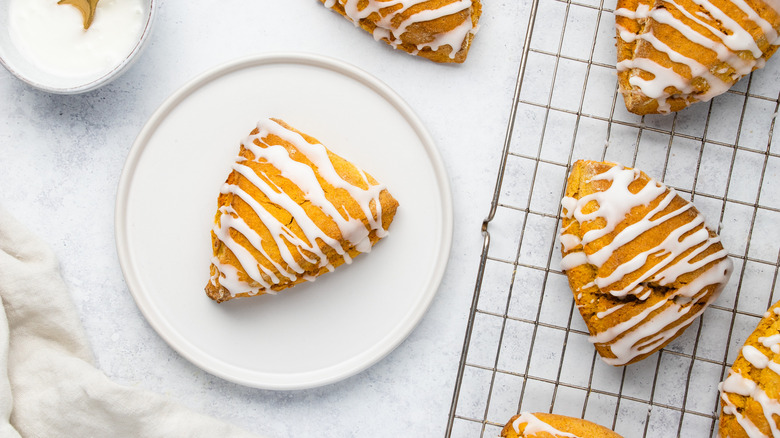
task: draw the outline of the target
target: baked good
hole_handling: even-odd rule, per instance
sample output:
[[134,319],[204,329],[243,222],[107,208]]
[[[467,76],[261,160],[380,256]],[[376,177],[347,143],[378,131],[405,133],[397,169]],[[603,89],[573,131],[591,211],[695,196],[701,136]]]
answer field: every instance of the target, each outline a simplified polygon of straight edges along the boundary
[[472,39],[478,28],[478,22],[481,12],[481,0],[319,0],[327,7],[334,10],[373,35],[374,39],[383,41],[397,49],[441,63],[462,63],[466,59]]
[[767,311],[755,330],[748,338],[724,381],[719,385],[721,409],[719,427],[720,438],[776,437],[780,436],[780,361],[780,302],[777,302]]
[[578,308],[590,332],[590,339],[605,362],[617,366],[627,365],[643,359],[667,344],[684,331],[719,294],[730,276],[732,264],[716,233],[707,227],[703,217],[692,204],[681,197],[672,189],[650,178],[643,172],[613,163],[581,160],[573,165],[562,202],[561,267],[566,274]]
[[680,110],[695,102],[706,101],[726,91],[742,77],[763,66],[780,44],[780,0],[618,0],[615,12],[617,36],[617,66],[619,87],[628,110],[637,114],[664,113]]
[[618,434],[607,428],[585,420],[561,415],[542,413],[522,413],[511,418],[501,432],[501,437],[512,438],[532,437],[537,438],[622,438]]
[[219,302],[235,298],[276,292],[314,278],[350,261],[361,252],[369,252],[374,244],[386,235],[395,214],[398,204],[391,194],[369,174],[332,152],[313,138],[296,130],[278,118],[260,122],[241,145],[239,154],[219,194],[215,225],[211,232],[213,251],[211,276],[205,289],[208,296]]

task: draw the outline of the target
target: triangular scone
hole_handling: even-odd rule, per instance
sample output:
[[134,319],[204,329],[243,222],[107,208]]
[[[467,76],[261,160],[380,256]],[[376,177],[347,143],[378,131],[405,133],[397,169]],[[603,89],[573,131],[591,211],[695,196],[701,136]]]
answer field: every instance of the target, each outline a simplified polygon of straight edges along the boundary
[[680,110],[698,101],[706,101],[726,91],[742,77],[763,66],[780,45],[780,0],[618,0],[615,12],[617,28],[617,66],[619,87],[629,111],[637,114],[664,113]]
[[520,413],[510,419],[503,429],[500,436],[506,438],[623,438],[613,431],[597,424],[582,419],[555,414],[543,413]]
[[707,228],[703,217],[692,204],[664,185],[653,180],[641,171],[613,163],[590,161],[577,161],[571,170],[562,204],[562,230],[560,238],[563,257],[561,265],[567,276],[578,308],[591,334],[590,339],[606,363],[619,366],[637,362],[663,347],[684,331],[719,294],[732,272],[732,263],[715,232]]
[[334,10],[373,35],[374,39],[383,41],[400,50],[438,62],[445,63],[455,62],[462,63],[466,59],[471,42],[478,28],[478,22],[481,12],[481,0],[320,0],[325,6]]
[[315,139],[294,129],[281,120],[270,119],[260,122],[241,145],[239,155],[219,195],[218,208],[212,233],[213,254],[210,279],[205,289],[208,296],[219,302],[234,298],[275,292],[305,281],[310,281],[344,263],[348,263],[361,252],[369,252],[374,244],[385,236],[395,214],[398,204],[385,187],[364,171],[329,150]]
[[780,362],[780,301],[767,311],[755,330],[748,338],[724,381],[719,385],[721,410],[719,425],[719,436],[735,438],[762,437],[780,437]]

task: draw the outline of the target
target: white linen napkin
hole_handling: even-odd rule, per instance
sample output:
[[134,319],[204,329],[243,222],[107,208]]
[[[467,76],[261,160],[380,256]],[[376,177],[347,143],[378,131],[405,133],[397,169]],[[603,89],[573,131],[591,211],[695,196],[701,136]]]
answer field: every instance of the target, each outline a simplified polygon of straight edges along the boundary
[[94,366],[92,355],[75,308],[60,275],[58,263],[50,249],[0,208],[0,298],[5,312],[0,312],[0,437],[48,438],[73,437],[84,438],[121,437],[136,438],[203,437],[250,438],[255,436],[236,427],[191,411],[171,400],[151,392],[115,384]]

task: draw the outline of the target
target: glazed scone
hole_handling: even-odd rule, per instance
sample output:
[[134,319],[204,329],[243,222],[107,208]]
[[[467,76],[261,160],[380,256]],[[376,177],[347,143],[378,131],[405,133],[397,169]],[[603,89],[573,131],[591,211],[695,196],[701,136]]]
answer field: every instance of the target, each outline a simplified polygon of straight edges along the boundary
[[374,39],[383,41],[397,49],[441,63],[462,63],[466,58],[473,38],[478,28],[478,22],[481,12],[481,0],[319,0],[327,7],[334,10],[373,35]]
[[720,438],[735,438],[776,437],[780,435],[780,301],[767,311],[755,330],[748,338],[724,381],[719,385],[721,410],[719,425]]
[[398,204],[387,189],[366,172],[332,152],[312,137],[300,132],[278,119],[270,119],[260,122],[241,145],[240,152],[219,195],[215,224],[211,233],[213,250],[210,278],[205,289],[208,296],[218,302],[279,291],[316,277],[352,260],[358,253],[369,252],[374,244],[386,235],[395,214]]
[[522,413],[511,418],[502,430],[501,437],[512,438],[622,438],[620,435],[607,428],[585,420],[556,414],[538,413]]
[[616,367],[639,361],[666,345],[683,332],[721,292],[732,272],[732,264],[716,233],[706,227],[704,219],[692,204],[681,197],[673,190],[650,178],[643,172],[613,163],[581,160],[573,165],[562,202],[561,267],[566,274],[578,308],[590,332],[590,339],[605,362]]
[[617,66],[619,87],[629,111],[638,114],[665,113],[680,110],[696,102],[709,100],[726,91],[741,78],[756,69],[761,68],[777,49],[780,42],[780,2],[773,0],[619,0],[615,11],[617,36]]

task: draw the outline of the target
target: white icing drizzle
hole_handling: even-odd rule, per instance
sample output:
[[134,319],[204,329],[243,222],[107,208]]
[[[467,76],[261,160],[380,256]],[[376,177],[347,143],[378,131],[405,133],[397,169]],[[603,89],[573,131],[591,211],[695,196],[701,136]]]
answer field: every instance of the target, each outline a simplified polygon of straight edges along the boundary
[[600,312],[596,313],[597,318],[602,319],[607,316],[611,314],[625,306],[624,304],[619,304],[621,305],[616,305],[607,309],[607,310]]
[[[707,0],[690,0],[705,10],[692,13],[672,0],[663,0],[663,7],[652,8],[647,4],[638,4],[636,11],[621,7],[614,12],[616,16],[632,19],[650,19],[673,28],[690,41],[716,53],[719,60],[734,70],[730,75],[731,83],[718,77],[727,73],[728,69],[716,65],[712,71],[700,63],[677,52],[650,33],[635,34],[618,25],[619,38],[628,43],[643,39],[660,52],[667,54],[672,62],[688,66],[692,76],[704,79],[710,86],[706,91],[698,91],[691,85],[691,81],[670,68],[662,66],[647,58],[623,60],[616,66],[619,72],[635,69],[643,70],[653,75],[653,79],[643,79],[634,75],[628,80],[631,85],[640,89],[643,94],[658,101],[659,112],[669,112],[671,107],[667,100],[674,96],[665,89],[674,86],[682,95],[695,96],[698,101],[707,101],[724,92],[737,80],[765,63],[764,53],[749,31],[741,26],[738,22]],[[745,18],[760,28],[763,32],[769,45],[780,45],[778,31],[743,0],[732,0],[733,4],[745,14]],[[674,15],[669,8],[675,9],[687,19],[708,30],[715,39],[702,34]],[[766,3],[780,14],[780,1],[773,0]],[[712,25],[716,21],[724,28],[725,32]],[[739,53],[747,53],[753,57],[741,57]]]
[[[690,0],[693,2],[706,9],[708,13],[724,27],[730,32],[723,32],[719,29],[696,17],[682,7],[678,5],[672,0],[666,0],[686,16],[706,28],[715,35],[731,50],[735,52],[746,51],[751,52],[754,58],[759,58],[763,56],[763,52],[753,38],[749,31],[745,29],[738,23],[722,11],[707,0]],[[754,16],[758,16],[757,12],[753,11]],[[745,3],[745,7],[750,8]]]
[[[671,108],[666,101],[667,95],[665,88],[671,85],[684,93],[690,94],[696,91],[691,84],[674,71],[664,67],[646,58],[620,61],[617,66],[618,71],[624,71],[633,68],[639,68],[654,74],[655,78],[649,81],[636,76],[630,78],[629,83],[642,89],[646,96],[657,99],[661,99],[658,104],[664,105],[667,112]],[[709,85],[709,89],[700,95],[698,99],[706,101],[727,91],[731,85],[709,71],[707,67],[696,60],[685,56],[676,51],[660,40],[651,32],[640,34],[634,34],[618,24],[617,27],[621,39],[629,43],[638,40],[642,40],[652,45],[658,51],[666,54],[672,62],[678,63],[687,66],[691,73],[692,77],[703,77]]]
[[[705,293],[701,293],[682,303],[677,301],[677,297],[690,295],[713,283],[708,283],[713,278],[723,276],[724,265],[720,263],[715,265],[695,280],[669,296],[644,310],[635,316],[604,331],[589,337],[591,343],[608,344],[615,358],[602,358],[606,363],[616,366],[624,365],[645,352],[659,347],[693,322],[718,295],[721,287],[711,297],[697,312],[689,315],[694,308],[693,304],[697,303],[704,298]],[[669,306],[651,318],[650,314],[665,306]],[[666,327],[675,322],[683,320],[679,325],[670,329]]]
[[[742,350],[743,357],[754,367],[759,369],[763,369],[768,368],[777,373],[780,369],[776,366],[772,366],[773,362],[763,353],[755,347],[749,345],[745,345]],[[779,363],[774,365],[780,365]]]
[[520,413],[514,421],[512,425],[516,433],[519,433],[519,426],[525,422],[524,436],[533,435],[542,432],[548,433],[558,438],[585,438],[566,432],[560,431],[549,424],[543,421],[531,413],[523,412],[525,413]]
[[[378,18],[375,22],[376,27],[373,32],[374,40],[384,40],[395,48],[402,44],[401,37],[411,25],[437,19],[468,10],[472,7],[473,0],[457,0],[433,10],[424,9],[412,15],[400,23],[395,23],[394,18],[417,5],[424,3],[429,0],[367,0],[362,10],[360,6],[364,3],[360,0],[325,0],[324,5],[330,8],[334,6],[337,2],[342,5],[347,17],[357,26],[360,22],[373,14]],[[452,30],[434,35],[433,40],[417,46],[417,52],[429,47],[433,52],[444,46],[451,47],[450,58],[454,59],[469,35],[477,33],[478,27],[473,25],[472,20],[468,17],[462,23]],[[394,9],[390,14],[382,11]]]
[[[780,354],[780,334],[776,334],[768,337],[760,337],[758,340],[761,344],[768,348],[775,354]],[[780,307],[775,309],[776,312]]]
[[[663,287],[674,283],[681,276],[709,266],[706,270],[689,283],[670,293],[664,298],[630,318],[590,337],[590,342],[609,345],[616,358],[602,358],[611,365],[623,365],[645,352],[659,347],[693,322],[706,306],[701,306],[695,314],[688,315],[694,308],[693,304],[705,299],[707,304],[716,299],[731,273],[732,264],[724,248],[694,262],[696,258],[720,241],[719,236],[710,236],[701,215],[672,231],[660,242],[616,267],[614,271],[605,275],[599,270],[612,258],[616,250],[653,228],[690,210],[693,206],[689,203],[673,211],[663,213],[677,196],[675,191],[651,179],[635,194],[628,187],[641,176],[639,171],[616,164],[607,171],[592,177],[590,181],[606,180],[610,182],[608,189],[578,198],[566,197],[562,201],[564,217],[581,224],[601,218],[605,224],[604,228],[590,230],[582,235],[581,246],[573,247],[568,228],[563,230],[561,236],[564,255],[560,266],[565,272],[586,263],[593,266],[600,271],[594,280],[601,293],[621,299],[633,294],[641,302],[651,297],[653,289],[647,284],[653,284]],[[587,245],[613,232],[633,208],[649,205],[655,201],[659,203],[637,221],[624,228],[599,250],[588,253]],[[642,269],[650,256],[656,257],[655,264],[621,289],[615,284]],[[585,213],[582,208],[595,201],[599,207],[591,213]],[[597,318],[603,318],[618,309],[610,308],[596,314]],[[704,288],[716,285],[716,291],[708,297]],[[671,329],[667,327],[677,321],[683,321]]]
[[761,432],[757,425],[744,415],[730,399],[727,394],[731,393],[750,398],[758,403],[762,408],[764,417],[769,426],[772,433],[772,437],[780,436],[780,431],[773,417],[776,415],[780,416],[780,404],[777,399],[772,399],[760,386],[753,381],[741,375],[732,369],[726,379],[719,384],[724,414],[732,415],[736,418],[737,422],[743,429],[749,438],[770,438],[770,436]]
[[[780,430],[777,426],[774,416],[780,414],[780,403],[777,399],[773,399],[762,389],[760,384],[743,375],[732,367],[727,377],[719,386],[724,414],[734,416],[749,438],[763,438],[768,436],[760,431],[756,424],[744,415],[730,399],[728,393],[750,398],[759,403],[764,417],[769,426],[773,436],[780,436]],[[768,369],[780,376],[780,364],[774,361],[774,358],[767,355],[753,345],[745,345],[741,350],[742,357],[747,360],[751,367],[760,370]],[[769,336],[758,337],[758,343],[767,348],[775,355],[780,354],[780,332]]]
[[[767,42],[776,44],[780,44],[778,40],[778,32],[772,25],[772,24],[763,18],[743,0],[731,0],[731,3],[737,6],[740,10],[746,14],[747,18],[759,26],[766,35]],[[780,11],[780,3],[775,0],[764,0],[776,11]],[[772,5],[773,1],[776,4]]]
[[581,240],[576,235],[572,234],[562,234],[560,237],[561,246],[564,251],[569,252],[581,245]]
[[[212,230],[216,236],[235,256],[246,273],[258,286],[253,286],[241,280],[235,267],[221,263],[217,257],[212,257],[212,262],[218,269],[218,273],[210,280],[215,286],[217,281],[234,296],[240,293],[256,294],[260,292],[271,292],[270,287],[283,281],[292,281],[302,276],[310,281],[315,280],[298,261],[296,256],[316,266],[315,270],[325,268],[331,271],[335,269],[320,245],[329,247],[349,264],[351,258],[339,240],[326,234],[296,201],[286,194],[263,173],[248,166],[245,158],[239,157],[231,168],[259,190],[276,206],[288,212],[303,232],[303,236],[298,236],[286,225],[278,221],[268,209],[236,184],[225,183],[221,189],[221,194],[232,194],[247,204],[260,219],[272,236],[272,242],[263,240],[230,205],[221,206],[219,219]],[[372,185],[365,174],[361,172],[365,189],[349,183],[340,177],[322,144],[310,144],[304,137],[273,120],[258,122],[258,134],[248,136],[241,144],[254,155],[254,162],[268,162],[281,172],[281,176],[293,183],[305,194],[303,198],[333,220],[347,244],[360,252],[369,252],[371,248],[369,234],[371,230],[380,238],[388,235],[383,226],[379,194],[386,188],[380,184]],[[318,176],[334,187],[347,191],[361,209],[368,227],[359,218],[351,217],[343,206],[333,205],[326,197]],[[312,163],[313,167],[293,159],[283,145],[270,145],[264,141],[270,134],[296,146],[296,154],[301,154]],[[251,251],[231,237],[231,230],[242,235],[275,269],[270,269],[257,261]],[[283,264],[274,261],[263,246],[271,244],[277,248]],[[376,218],[371,211],[372,205],[376,211]],[[294,247],[294,254],[288,245]]]

